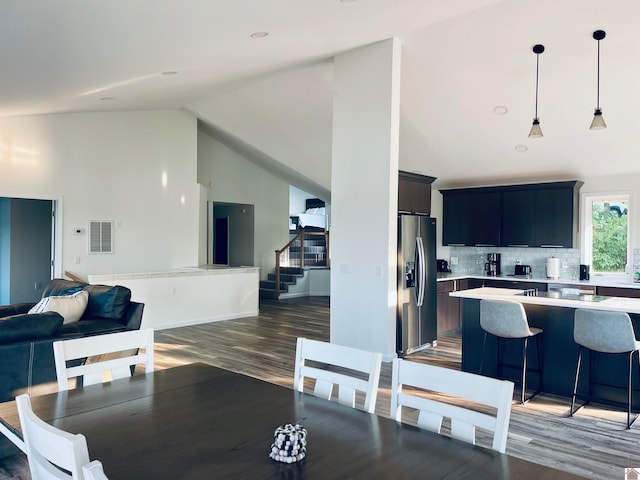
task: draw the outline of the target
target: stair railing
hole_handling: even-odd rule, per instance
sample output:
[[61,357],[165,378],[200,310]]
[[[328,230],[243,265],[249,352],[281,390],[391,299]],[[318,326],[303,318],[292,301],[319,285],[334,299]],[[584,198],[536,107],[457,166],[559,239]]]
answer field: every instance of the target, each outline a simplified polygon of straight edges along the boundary
[[[275,291],[278,295],[280,291],[280,271],[282,267],[299,268],[303,268],[307,266],[329,267],[329,232],[309,232],[302,230],[283,247],[275,251]],[[305,236],[323,236],[325,241],[324,248],[319,249],[318,246],[313,245],[309,246],[309,241],[305,244]],[[299,258],[292,254],[291,248],[299,245]]]

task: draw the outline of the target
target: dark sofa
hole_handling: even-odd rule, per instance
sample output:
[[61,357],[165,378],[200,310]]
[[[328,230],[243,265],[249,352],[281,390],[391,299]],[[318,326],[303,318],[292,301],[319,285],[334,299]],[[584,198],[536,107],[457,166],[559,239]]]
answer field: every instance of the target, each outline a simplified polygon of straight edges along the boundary
[[[79,321],[63,325],[63,317],[55,312],[27,313],[36,303],[28,303],[0,306],[0,402],[12,400],[20,393],[36,394],[52,390],[51,385],[41,386],[56,381],[55,365],[53,354],[53,342],[59,340],[140,328],[144,304],[131,301],[131,292],[128,288],[121,286],[94,285],[62,279],[52,279],[44,289],[42,297],[70,295],[84,289],[88,294],[88,305]],[[53,392],[58,389],[54,385]]]

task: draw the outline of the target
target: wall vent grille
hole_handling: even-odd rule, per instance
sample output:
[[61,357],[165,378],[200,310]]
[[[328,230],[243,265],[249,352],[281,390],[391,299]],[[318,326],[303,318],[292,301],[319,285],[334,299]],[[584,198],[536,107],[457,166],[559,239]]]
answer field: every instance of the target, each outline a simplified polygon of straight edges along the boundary
[[113,221],[89,221],[89,254],[109,254],[113,253]]

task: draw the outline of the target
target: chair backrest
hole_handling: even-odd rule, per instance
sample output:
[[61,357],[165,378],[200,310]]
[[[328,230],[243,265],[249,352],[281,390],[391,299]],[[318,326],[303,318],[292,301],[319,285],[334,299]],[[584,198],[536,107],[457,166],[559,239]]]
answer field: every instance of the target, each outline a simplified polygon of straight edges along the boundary
[[494,335],[505,338],[524,338],[532,335],[523,305],[519,303],[505,301],[487,300],[480,300],[480,324],[482,329]]
[[[111,379],[125,378],[132,375],[132,366],[139,364],[146,364],[146,373],[154,371],[154,334],[153,329],[141,329],[102,335],[98,335],[54,342],[53,345],[59,392],[68,390],[68,379],[72,378],[83,377],[83,385],[89,385],[103,382],[103,372],[111,372]],[[67,362],[82,359],[93,356],[106,356],[95,361],[89,359],[81,365],[67,367]],[[139,349],[144,348],[144,353]]]
[[623,353],[637,350],[636,339],[631,319],[627,313],[623,312],[583,309],[576,309],[574,316],[574,339],[576,343],[595,351],[609,353]]
[[[31,476],[35,480],[64,479],[83,480],[82,466],[90,461],[85,437],[81,434],[72,434],[56,428],[48,424],[36,416],[32,409],[28,394],[23,394],[15,398],[17,405]],[[69,474],[63,472],[60,468],[66,470]]]
[[[391,417],[402,422],[402,407],[408,407],[419,411],[417,426],[440,434],[443,418],[449,418],[451,422],[451,437],[475,444],[475,432],[478,427],[493,433],[492,449],[505,453],[514,385],[512,382],[400,359],[394,359],[392,375]],[[407,391],[404,387],[411,387]]]
[[82,467],[83,474],[84,476],[84,480],[108,480],[108,477],[105,475],[102,464],[99,460],[94,460],[87,464]]
[[364,409],[370,413],[374,412],[379,381],[382,358],[382,354],[304,338],[298,338],[296,352],[294,376],[294,389],[302,392],[305,378],[315,379],[313,394],[322,398],[331,399],[334,386],[338,385],[338,402],[355,408],[356,391],[365,392]]

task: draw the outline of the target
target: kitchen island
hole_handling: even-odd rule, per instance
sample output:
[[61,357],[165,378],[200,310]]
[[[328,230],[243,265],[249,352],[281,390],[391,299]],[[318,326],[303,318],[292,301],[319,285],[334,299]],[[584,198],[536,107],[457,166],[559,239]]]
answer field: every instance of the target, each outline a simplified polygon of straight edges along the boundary
[[[543,379],[534,370],[528,373],[527,386],[531,389],[567,397],[571,397],[579,348],[573,339],[573,320],[575,309],[582,308],[628,312],[631,318],[636,332],[640,331],[640,299],[581,295],[568,295],[556,298],[544,296],[523,296],[523,290],[483,287],[453,292],[449,295],[461,298],[462,370],[478,374],[481,361],[484,332],[480,326],[480,300],[485,299],[516,302],[523,304],[530,326],[544,329],[541,345],[543,365]],[[583,356],[583,368],[578,389],[579,394],[587,395],[591,385],[591,394],[604,401],[626,404],[628,355],[594,354]],[[517,341],[507,341],[501,349],[504,353],[502,377],[516,379],[520,376],[522,361],[522,343]],[[497,338],[490,335],[487,340],[483,370],[484,375],[497,376]],[[633,408],[637,411],[640,407],[640,373],[635,361],[633,368],[634,389]],[[530,348],[528,354],[529,367],[535,368],[537,364],[536,348]]]

